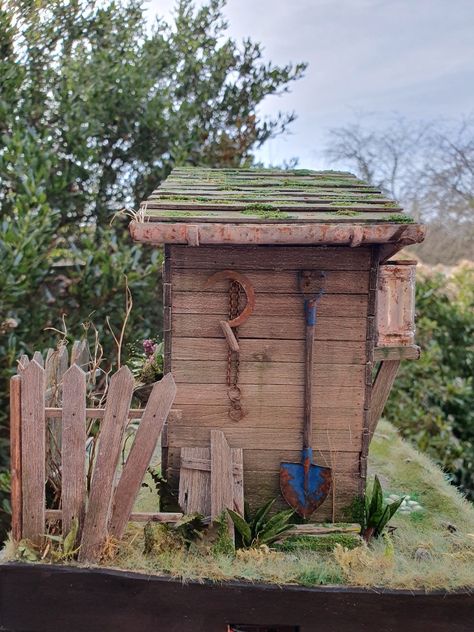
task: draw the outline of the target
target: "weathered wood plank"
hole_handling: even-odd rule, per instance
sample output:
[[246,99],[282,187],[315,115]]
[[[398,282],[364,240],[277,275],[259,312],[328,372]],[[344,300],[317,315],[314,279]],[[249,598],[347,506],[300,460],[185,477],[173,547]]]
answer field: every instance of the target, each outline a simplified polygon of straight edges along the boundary
[[[252,428],[236,426],[226,428],[226,439],[231,447],[247,449],[251,449],[258,445],[265,445],[274,450],[299,450],[302,445],[302,428],[298,432],[295,428],[274,430],[267,428]],[[347,429],[319,430],[316,426],[313,430],[313,446],[321,450],[330,451],[337,447],[338,451],[348,451],[353,452],[360,449],[361,435],[361,429],[353,429],[348,422]],[[212,427],[200,427],[195,425],[189,426],[170,427],[168,431],[168,439],[169,447],[179,447],[188,446],[205,447],[209,444]]]
[[400,363],[400,360],[383,360],[380,364],[377,374],[374,380],[374,384],[372,389],[372,393],[370,411],[369,438],[372,438],[379,420],[381,416],[397,374]]
[[[211,483],[211,519],[216,520],[228,509],[234,509],[233,496],[234,488],[232,454],[230,447],[223,432],[217,429],[213,429],[210,433]],[[230,522],[229,523],[229,529],[233,531]]]
[[[266,407],[274,408],[302,406],[303,396],[303,385],[288,385],[284,388],[280,385],[265,385],[247,385],[243,388],[242,397],[245,407],[259,411]],[[180,384],[177,394],[175,404],[177,408],[187,404],[228,406],[229,402],[226,385],[199,384]],[[329,408],[336,406],[344,408],[357,406],[362,408],[364,400],[364,389],[359,387],[346,387],[338,385],[322,387],[316,384],[314,388],[314,401],[317,408]]]
[[288,247],[284,246],[270,247],[238,246],[202,246],[195,248],[184,246],[171,246],[171,266],[172,270],[183,268],[197,269],[202,268],[208,269],[269,270],[288,270],[311,269],[338,270],[368,270],[370,266],[370,249],[362,247],[356,248],[320,247]]
[[29,359],[28,355],[24,354],[22,354],[19,358],[17,362],[17,371],[20,375],[29,363]]
[[[283,385],[285,386],[303,384],[304,374],[304,363],[255,362],[245,363],[241,361],[239,375],[239,386],[248,384]],[[191,384],[204,382],[210,384],[226,384],[226,378],[227,360],[194,360],[174,361],[172,371],[177,383]],[[314,365],[313,376],[314,386],[331,386],[340,384],[346,387],[362,387],[365,383],[365,369],[363,365],[324,364]]]
[[[214,314],[227,317],[229,310],[229,296],[222,292],[218,293],[196,292],[173,292],[173,306],[172,310],[174,314]],[[318,317],[365,318],[367,311],[367,295],[361,294],[325,294],[318,303]],[[271,317],[280,316],[291,316],[302,317],[303,311],[303,302],[300,294],[260,294],[257,298],[252,317],[257,316]]]
[[[258,426],[276,429],[283,428],[299,428],[302,423],[302,401],[300,406],[287,407],[270,407],[262,405],[257,408],[249,406],[243,418],[238,422],[239,426],[252,428]],[[188,426],[195,424],[204,427],[221,427],[225,429],[229,426],[235,426],[235,422],[228,417],[228,406],[218,406],[193,404],[181,405],[182,416],[169,425]],[[349,423],[353,427],[362,426],[362,406],[344,408],[338,407],[322,408],[315,403],[313,410],[314,422],[320,429],[331,428],[346,429]]]
[[127,421],[133,390],[134,380],[129,368],[125,366],[112,376],[109,386],[106,409],[100,432],[98,452],[93,472],[87,510],[84,522],[81,547],[79,554],[79,561],[96,561],[100,555],[102,547],[107,536],[107,528],[115,473],[119,459],[123,434]]
[[79,522],[78,538],[79,542],[84,518],[86,486],[85,465],[86,429],[86,375],[78,365],[74,364],[63,374],[62,444],[61,446],[62,478],[62,530],[63,536],[68,535],[75,517]]
[[[239,329],[239,338],[263,338],[304,340],[304,318],[293,316],[288,317],[282,316],[272,316],[251,316]],[[366,339],[366,332],[367,322],[365,318],[346,318],[320,317],[318,323],[315,334],[315,340],[361,341]],[[202,314],[174,314],[172,323],[173,339],[177,337],[210,338],[224,338],[219,322],[219,318],[214,315]]]
[[22,539],[22,482],[21,459],[21,376],[15,375],[10,380],[10,461],[11,483],[11,513],[12,536],[15,543]]
[[395,360],[415,360],[419,359],[421,351],[419,346],[414,345],[410,345],[405,347],[376,347],[374,350],[374,361]]
[[[287,363],[301,362],[304,355],[304,340],[274,340],[267,338],[261,339],[247,339],[239,340],[240,352],[240,360],[242,364],[253,362],[270,362]],[[364,364],[366,360],[366,343],[362,341],[339,341],[315,340],[314,344],[315,364]],[[189,338],[177,337],[173,340],[172,363],[183,360],[210,359],[221,359],[226,357],[227,345],[223,338]]]
[[233,510],[242,515],[244,515],[244,479],[243,456],[243,450],[238,448],[231,448],[233,471]]
[[[270,274],[265,270],[249,270],[246,274],[259,297],[263,294],[280,294],[295,293],[299,292],[298,275],[294,270],[279,270],[277,274]],[[174,269],[173,276],[173,291],[180,292],[223,292],[228,293],[229,280],[221,280],[211,287],[207,288],[204,287],[207,280],[215,271],[215,269],[183,269]],[[326,279],[326,290],[328,294],[368,294],[368,274],[360,271],[331,270]]]
[[109,530],[110,535],[118,539],[122,537],[132,510],[134,501],[141,485],[163,427],[176,395],[176,387],[172,374],[166,374],[160,382],[155,383],[149,398],[131,448],[114,494]]
[[35,351],[32,359],[38,363],[38,365],[44,368],[44,359],[42,353],[38,351]]
[[185,447],[181,448],[180,465],[179,490],[178,504],[185,514],[199,513],[205,517],[210,516],[211,510],[211,482],[210,469],[201,469],[189,468],[185,466],[185,462],[191,462],[196,459],[210,461],[210,450],[208,443],[202,447]]
[[[287,462],[298,462],[301,457],[301,449],[297,450],[265,449],[255,449],[252,448],[243,450],[243,462],[245,471],[260,471],[273,472],[278,471],[282,461]],[[335,472],[342,475],[355,476],[359,474],[359,464],[360,453],[356,451],[352,452],[328,451],[314,450],[314,461],[323,465],[332,467]],[[173,470],[178,471],[182,460],[179,448],[171,448],[169,452],[169,467]],[[234,455],[234,471],[236,465],[238,466]],[[183,448],[184,451],[189,448]]]
[[45,530],[45,416],[44,412],[45,404],[45,370],[34,360],[27,365],[22,374],[21,395],[21,457],[22,479],[22,537],[29,539],[36,544],[40,544]]

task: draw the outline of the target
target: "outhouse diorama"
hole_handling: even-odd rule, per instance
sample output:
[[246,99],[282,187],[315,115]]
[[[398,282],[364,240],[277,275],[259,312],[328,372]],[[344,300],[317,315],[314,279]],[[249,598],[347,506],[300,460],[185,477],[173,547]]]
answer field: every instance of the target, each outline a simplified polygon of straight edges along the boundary
[[[179,414],[170,417],[162,437],[162,463],[165,476],[176,491],[194,457],[205,459],[213,430],[222,430],[231,449],[242,450],[243,464],[235,466],[243,475],[244,496],[253,508],[273,498],[279,498],[274,508],[295,507],[302,516],[315,521],[341,520],[356,497],[364,494],[369,443],[402,359],[416,359],[420,352],[414,341],[414,261],[390,259],[403,247],[424,240],[424,228],[402,212],[398,204],[349,173],[333,172],[187,168],[177,168],[141,206],[130,230],[135,241],[164,247],[163,277],[165,373],[171,372],[178,386],[174,407]],[[190,512],[193,501],[180,489],[181,508]]]

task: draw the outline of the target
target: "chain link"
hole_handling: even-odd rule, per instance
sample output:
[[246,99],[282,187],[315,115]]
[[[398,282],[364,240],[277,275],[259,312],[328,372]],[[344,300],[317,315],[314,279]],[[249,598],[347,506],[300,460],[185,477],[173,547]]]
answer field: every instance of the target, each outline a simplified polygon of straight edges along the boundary
[[[228,412],[229,417],[234,421],[239,421],[244,415],[241,403],[241,391],[238,385],[240,365],[240,356],[239,352],[235,352],[228,348],[227,374],[226,379],[228,389],[227,393],[230,401],[230,406]],[[229,288],[229,320],[232,320],[238,316],[239,312],[240,293],[241,291],[239,282],[231,281]],[[234,335],[238,341],[238,329],[234,328]]]

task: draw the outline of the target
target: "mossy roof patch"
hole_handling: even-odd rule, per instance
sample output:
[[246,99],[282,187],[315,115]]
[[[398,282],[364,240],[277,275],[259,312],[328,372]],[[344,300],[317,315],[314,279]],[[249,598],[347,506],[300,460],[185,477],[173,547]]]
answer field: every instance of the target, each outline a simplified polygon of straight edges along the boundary
[[[222,223],[232,222],[232,214],[247,215],[250,222],[271,222],[284,220],[301,222],[301,213],[308,211],[308,223],[327,222],[327,214],[331,213],[337,222],[353,217],[355,222],[373,223],[386,222],[405,224],[414,222],[394,200],[388,199],[383,192],[349,173],[336,171],[315,171],[304,169],[285,170],[265,169],[214,169],[194,167],[177,167],[141,206],[141,215],[145,221],[154,221],[191,218],[206,215]],[[320,218],[315,212],[321,212]]]

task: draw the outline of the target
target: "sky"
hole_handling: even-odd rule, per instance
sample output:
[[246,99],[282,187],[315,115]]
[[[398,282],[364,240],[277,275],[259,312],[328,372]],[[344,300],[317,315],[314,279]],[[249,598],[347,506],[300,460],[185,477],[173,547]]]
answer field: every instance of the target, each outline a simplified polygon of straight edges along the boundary
[[[361,115],[373,117],[374,124],[381,125],[397,114],[416,120],[459,118],[474,113],[474,0],[228,0],[225,12],[229,22],[229,35],[237,40],[248,37],[263,44],[266,59],[278,64],[302,61],[310,63],[304,79],[292,84],[290,94],[268,98],[261,106],[262,115],[270,115],[280,111],[295,111],[298,117],[288,135],[269,141],[257,154],[257,158],[267,164],[279,164],[294,157],[299,157],[299,166],[306,168],[329,168],[323,150],[328,141],[328,130],[353,122]],[[151,21],[157,14],[169,19],[175,0],[148,0],[148,12]]]

